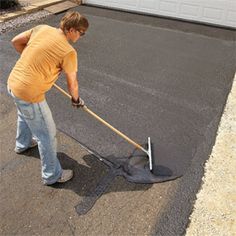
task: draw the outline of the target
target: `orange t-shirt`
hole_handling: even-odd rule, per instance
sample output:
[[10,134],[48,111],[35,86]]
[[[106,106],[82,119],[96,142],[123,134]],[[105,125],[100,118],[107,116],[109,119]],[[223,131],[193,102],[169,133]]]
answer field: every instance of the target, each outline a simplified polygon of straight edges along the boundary
[[29,39],[29,40],[19,59],[10,74],[8,81],[8,85],[15,96],[25,101],[33,103],[42,102],[45,98],[45,94],[53,85],[62,69],[66,73],[77,72],[77,54],[74,48],[70,45],[65,36],[57,29],[53,27],[45,25],[41,25],[24,32]]

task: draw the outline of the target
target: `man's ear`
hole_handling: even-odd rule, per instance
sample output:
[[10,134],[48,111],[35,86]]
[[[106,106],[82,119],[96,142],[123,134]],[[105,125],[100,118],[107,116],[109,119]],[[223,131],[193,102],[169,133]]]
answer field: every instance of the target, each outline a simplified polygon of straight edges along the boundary
[[72,33],[73,32],[76,30],[72,27],[71,27],[68,32]]

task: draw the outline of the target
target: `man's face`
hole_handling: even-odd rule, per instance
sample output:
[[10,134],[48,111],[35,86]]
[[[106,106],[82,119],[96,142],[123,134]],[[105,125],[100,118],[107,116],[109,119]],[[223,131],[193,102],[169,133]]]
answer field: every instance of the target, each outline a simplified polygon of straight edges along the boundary
[[81,37],[85,34],[85,31],[80,30],[72,28],[71,28],[68,33],[69,38],[73,43],[77,42],[80,38]]

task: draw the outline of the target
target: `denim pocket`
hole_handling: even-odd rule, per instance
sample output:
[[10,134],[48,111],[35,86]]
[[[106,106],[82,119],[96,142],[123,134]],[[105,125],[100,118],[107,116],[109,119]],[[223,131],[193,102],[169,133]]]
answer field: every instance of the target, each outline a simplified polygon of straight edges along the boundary
[[33,120],[35,116],[35,112],[34,109],[33,104],[17,104],[18,109],[20,113],[20,115],[21,115],[26,119],[28,119]]

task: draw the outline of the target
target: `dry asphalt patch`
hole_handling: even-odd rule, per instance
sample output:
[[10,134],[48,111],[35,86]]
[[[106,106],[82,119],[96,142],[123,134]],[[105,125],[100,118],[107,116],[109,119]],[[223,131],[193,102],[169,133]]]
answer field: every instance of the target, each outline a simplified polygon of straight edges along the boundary
[[[18,57],[10,45],[10,40],[14,35],[35,25],[35,23],[5,34],[1,38],[1,62],[3,73],[1,80],[1,102],[2,108],[1,137],[3,156],[3,176],[1,180],[4,192],[4,209],[0,212],[8,215],[1,224],[4,233],[44,233],[46,228],[51,232],[58,231],[64,233],[72,232],[76,233],[125,235],[130,234],[180,235],[185,232],[195,195],[199,188],[203,171],[203,165],[208,158],[215,140],[218,124],[231,86],[235,68],[235,35],[233,31],[156,18],[89,7],[78,7],[77,9],[88,17],[91,26],[85,37],[73,46],[78,50],[79,62],[79,75],[81,95],[89,107],[127,135],[144,144],[150,135],[154,146],[154,156],[159,175],[168,173],[184,176],[172,182],[150,185],[137,185],[130,183],[119,177],[112,180],[104,190],[104,194],[82,220],[78,219],[73,208],[76,204],[93,195],[100,180],[106,178],[108,171],[106,166],[80,146],[76,141],[111,161],[116,162],[117,158],[129,157],[134,151],[133,147],[80,110],[72,110],[69,101],[57,91],[53,90],[48,93],[48,101],[53,113],[59,131],[59,154],[64,163],[77,171],[73,182],[61,188],[47,188],[40,185],[39,161],[35,158],[19,157],[12,153],[14,142],[14,112],[13,103],[7,102],[6,87],[7,76]],[[57,26],[62,15],[48,17],[43,23]],[[85,168],[80,158],[88,156],[94,164],[92,168]],[[66,87],[65,79],[62,75],[57,83],[62,87]],[[18,224],[16,219],[23,214],[22,223]],[[36,220],[42,221],[42,227],[36,227]],[[46,214],[49,223],[42,217]],[[7,214],[8,208],[15,209]],[[57,220],[67,227],[62,227]],[[30,155],[37,156],[34,151]],[[37,209],[37,214],[31,209]],[[38,213],[42,218],[37,219]],[[9,199],[13,194],[14,198]]]

